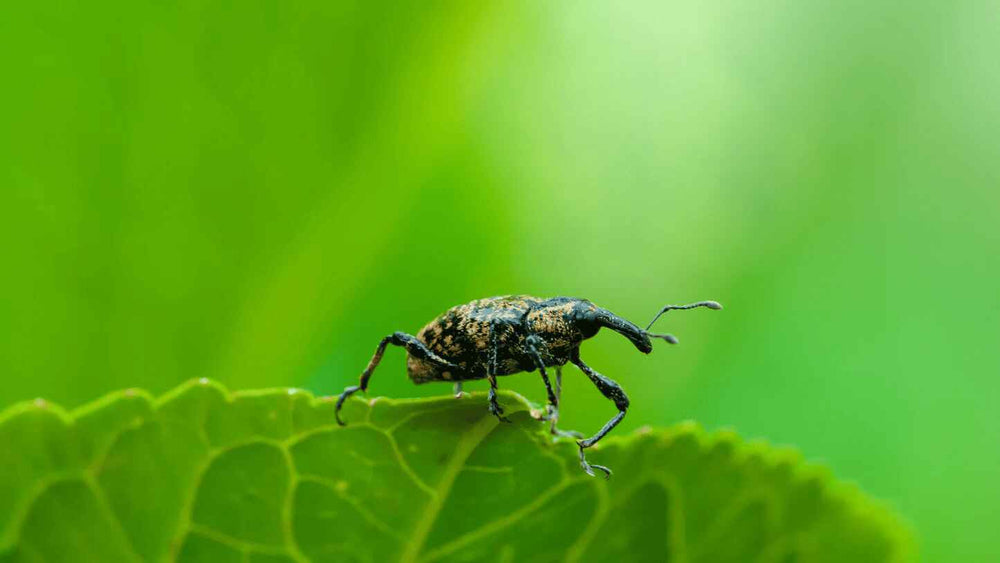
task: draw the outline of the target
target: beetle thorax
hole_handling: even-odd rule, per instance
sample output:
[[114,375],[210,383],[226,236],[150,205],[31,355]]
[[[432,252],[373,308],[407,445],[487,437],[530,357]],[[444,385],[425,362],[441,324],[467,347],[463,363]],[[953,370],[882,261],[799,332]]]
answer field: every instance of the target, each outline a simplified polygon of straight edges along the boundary
[[546,349],[540,351],[548,364],[562,364],[567,361],[572,351],[576,349],[584,338],[574,321],[574,308],[579,305],[570,302],[544,306],[532,311],[525,317],[525,327],[528,333],[536,335],[543,341]]

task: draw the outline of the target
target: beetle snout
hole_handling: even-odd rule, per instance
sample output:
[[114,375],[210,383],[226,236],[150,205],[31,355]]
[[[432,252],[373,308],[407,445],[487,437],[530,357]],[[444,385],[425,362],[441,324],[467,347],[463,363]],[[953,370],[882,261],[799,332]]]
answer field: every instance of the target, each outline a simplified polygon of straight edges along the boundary
[[633,340],[633,342],[639,351],[645,354],[649,353],[653,350],[652,344],[649,338],[643,334],[643,338],[641,342]]
[[653,348],[649,337],[644,330],[632,323],[607,311],[601,311],[598,315],[598,320],[602,326],[609,328],[623,335],[641,352],[647,354],[651,352]]
[[639,351],[645,354],[648,354],[652,351],[653,347],[650,339],[646,333],[636,327],[638,333],[634,334],[623,333],[634,345]]

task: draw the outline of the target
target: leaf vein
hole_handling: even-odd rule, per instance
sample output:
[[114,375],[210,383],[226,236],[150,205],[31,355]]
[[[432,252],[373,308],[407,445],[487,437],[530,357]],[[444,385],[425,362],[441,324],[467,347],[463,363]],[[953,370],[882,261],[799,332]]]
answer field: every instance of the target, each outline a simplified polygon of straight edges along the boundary
[[117,532],[121,537],[131,556],[133,556],[135,561],[142,561],[142,558],[135,549],[131,538],[126,531],[121,521],[112,508],[103,489],[100,487],[93,475],[88,475],[84,481],[95,497],[102,510],[108,518]]
[[316,476],[304,476],[300,478],[300,482],[310,482],[323,487],[329,490],[337,496],[354,507],[363,518],[384,533],[389,535],[401,543],[406,541],[405,537],[375,515],[356,499],[339,491],[337,486],[328,479]]
[[499,519],[494,520],[461,535],[440,547],[428,553],[421,558],[421,562],[427,562],[442,558],[488,535],[499,531],[517,522],[540,508],[547,502],[573,484],[584,481],[581,479],[563,481],[539,495],[529,503]]
[[417,561],[429,534],[443,506],[448,494],[464,463],[476,448],[497,426],[498,422],[491,415],[485,415],[464,433],[446,467],[436,488],[436,493],[429,501],[423,514],[418,517],[412,538],[399,560],[408,563],[413,563]]

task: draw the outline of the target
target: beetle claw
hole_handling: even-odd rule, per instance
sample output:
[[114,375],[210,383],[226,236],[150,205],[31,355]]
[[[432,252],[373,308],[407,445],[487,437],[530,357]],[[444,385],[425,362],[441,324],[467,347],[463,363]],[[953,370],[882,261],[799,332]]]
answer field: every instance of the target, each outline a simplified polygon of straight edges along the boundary
[[511,423],[510,419],[503,415],[504,411],[498,404],[489,404],[489,412],[495,416],[498,420],[502,422]]
[[609,480],[613,472],[611,469],[605,466],[596,464],[589,464],[586,459],[584,452],[585,447],[582,440],[577,442],[580,448],[579,453],[581,466],[586,473],[591,476],[596,477],[596,475],[593,469],[597,469],[605,473],[605,480]]
[[[595,464],[590,467],[592,467],[600,470],[605,473],[605,480],[610,480],[613,473],[611,469],[607,467],[602,465]],[[593,475],[593,473],[590,474]]]
[[340,418],[340,411],[346,399],[358,391],[366,391],[360,386],[348,386],[339,396],[334,409],[335,419],[339,426],[346,426],[346,423]]

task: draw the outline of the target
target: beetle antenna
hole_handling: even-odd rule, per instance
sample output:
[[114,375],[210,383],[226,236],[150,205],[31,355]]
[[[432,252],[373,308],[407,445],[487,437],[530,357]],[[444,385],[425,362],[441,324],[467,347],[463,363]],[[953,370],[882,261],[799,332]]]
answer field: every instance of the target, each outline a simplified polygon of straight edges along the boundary
[[[656,321],[661,316],[668,311],[673,310],[683,310],[701,307],[705,307],[716,310],[722,309],[722,305],[715,301],[702,301],[686,305],[667,305],[661,309],[647,326],[645,330],[648,330]],[[652,337],[662,338],[667,341],[675,344],[678,340],[670,335],[660,335],[648,334]]]

